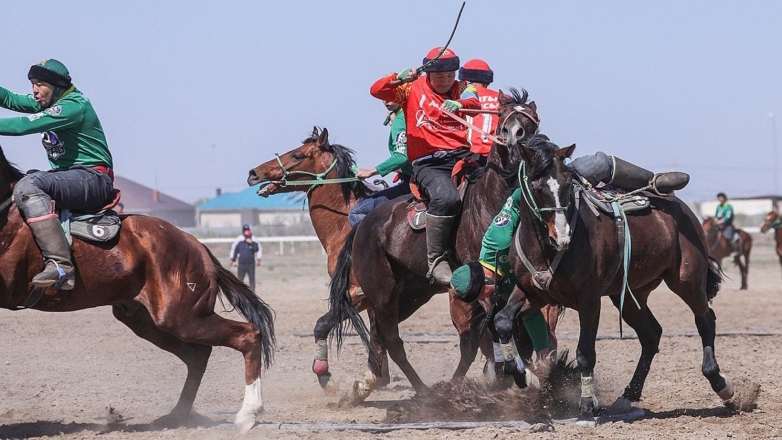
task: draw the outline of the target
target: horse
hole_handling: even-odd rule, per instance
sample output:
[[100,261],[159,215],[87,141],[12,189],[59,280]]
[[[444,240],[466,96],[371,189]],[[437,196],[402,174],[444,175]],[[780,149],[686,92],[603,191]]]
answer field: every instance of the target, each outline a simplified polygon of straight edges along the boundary
[[[312,224],[327,255],[327,269],[330,276],[334,274],[338,255],[351,229],[347,219],[348,214],[357,201],[368,194],[367,187],[356,178],[352,168],[355,164],[352,150],[341,145],[329,143],[327,128],[320,131],[315,126],[311,135],[298,147],[250,170],[247,181],[249,185],[263,184],[258,191],[259,195],[266,197],[276,193],[306,191]],[[465,376],[479,349],[478,332],[484,316],[481,309],[452,297],[450,303],[452,320],[459,334],[461,358],[453,376],[458,378]],[[316,356],[313,362],[313,370],[316,374],[320,385],[327,390],[331,375],[328,369],[328,351],[327,338],[335,324],[332,313],[328,312],[317,321],[314,331],[316,343]],[[358,287],[357,283],[353,281],[347,295],[357,312],[367,310],[370,320],[374,319],[371,305]],[[380,384],[384,385],[390,382],[387,362],[383,362]],[[486,358],[492,357],[491,342],[481,344]],[[374,348],[385,357],[385,351],[380,347]]]
[[[212,253],[195,238],[161,219],[139,215],[123,215],[119,235],[106,242],[88,242],[73,238],[72,250],[76,273],[75,288],[66,292],[47,287],[34,305],[29,305],[38,292],[32,291],[32,278],[43,269],[44,262],[30,230],[12,199],[13,186],[25,175],[8,161],[0,147],[0,256],[0,307],[12,310],[27,308],[50,312],[74,311],[101,306],[111,306],[115,317],[137,335],[179,358],[187,367],[187,376],[177,404],[170,413],[155,420],[155,425],[167,427],[179,426],[191,418],[192,407],[210,356],[213,346],[226,346],[243,353],[245,369],[245,391],[243,405],[234,419],[238,431],[245,432],[255,424],[256,417],[263,409],[261,389],[261,372],[272,363],[275,342],[273,312],[266,303],[222,265]],[[214,308],[220,292],[248,322],[228,320],[216,314]]]
[[[370,351],[370,371],[366,373],[364,381],[355,383],[353,387],[363,390],[362,399],[367,397],[374,387],[381,368],[382,359],[368,347],[377,340],[404,373],[417,393],[428,389],[407,359],[404,344],[399,334],[399,325],[436,294],[448,292],[453,306],[455,294],[444,286],[432,284],[426,276],[427,270],[425,233],[410,229],[407,217],[410,198],[401,197],[377,207],[353,229],[340,253],[330,289],[330,309],[339,325],[335,327],[333,336],[339,346],[343,337],[343,325],[346,318],[355,329],[364,326],[343,294],[354,274],[375,312],[374,319],[370,321],[370,340],[361,339]],[[477,259],[481,246],[481,240],[490,223],[505,202],[516,178],[519,160],[517,150],[495,142],[483,167],[468,188],[463,200],[461,214],[455,226],[455,243],[452,264],[461,264]],[[538,131],[539,121],[535,102],[527,102],[528,94],[512,90],[510,95],[500,94],[499,126],[496,131],[512,145]],[[484,310],[475,300],[471,306]],[[354,404],[361,399],[351,399]],[[486,357],[493,360],[494,354]]]
[[[716,315],[709,305],[719,290],[722,279],[718,263],[709,257],[706,238],[699,221],[686,204],[675,196],[646,193],[652,207],[625,217],[632,243],[631,256],[624,277],[615,275],[613,260],[618,251],[617,228],[614,220],[602,215],[597,217],[579,201],[571,173],[563,161],[575,151],[575,144],[561,149],[544,138],[535,138],[520,146],[524,166],[520,172],[524,202],[520,203],[520,221],[510,255],[511,264],[519,282],[506,307],[496,315],[495,326],[503,343],[510,341],[511,318],[549,303],[560,304],[579,312],[580,330],[576,359],[581,373],[582,387],[578,425],[594,426],[594,412],[598,404],[594,393],[593,374],[596,362],[595,344],[598,328],[602,296],[609,296],[623,319],[636,331],[641,347],[641,354],[633,376],[622,397],[630,401],[639,401],[654,354],[658,352],[662,329],[647,304],[648,295],[663,281],[692,310],[703,347],[702,372],[717,395],[726,402],[734,396],[733,384],[720,370],[714,351]],[[625,287],[634,300],[625,305]],[[555,258],[561,258],[558,266],[552,265]],[[515,376],[522,372],[510,371]]]
[[[710,256],[719,262],[733,253],[732,246],[724,236],[716,225],[714,218],[708,217],[703,220],[702,226],[706,234],[709,252]],[[739,235],[741,249],[740,253],[734,256],[733,262],[739,268],[741,276],[741,286],[740,290],[746,290],[748,287],[748,274],[750,258],[750,254],[752,247],[752,236],[743,230],[737,228],[736,231]]]
[[776,245],[776,252],[782,266],[782,218],[777,211],[771,211],[765,216],[764,221],[761,227],[761,233],[765,233],[772,229],[774,230],[774,234]]

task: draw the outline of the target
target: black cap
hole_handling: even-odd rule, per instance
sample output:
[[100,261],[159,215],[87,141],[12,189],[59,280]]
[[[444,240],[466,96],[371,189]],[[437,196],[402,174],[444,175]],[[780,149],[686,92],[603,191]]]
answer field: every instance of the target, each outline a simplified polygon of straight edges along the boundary
[[251,230],[250,225],[248,224],[244,224],[242,228],[243,231],[247,230]]

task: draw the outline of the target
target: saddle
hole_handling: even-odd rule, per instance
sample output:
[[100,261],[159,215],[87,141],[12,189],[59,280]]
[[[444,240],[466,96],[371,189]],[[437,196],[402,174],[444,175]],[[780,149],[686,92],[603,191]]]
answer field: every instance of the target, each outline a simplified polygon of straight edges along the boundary
[[105,242],[111,240],[119,233],[121,225],[121,220],[119,216],[113,209],[120,201],[121,193],[119,189],[114,189],[114,195],[111,202],[96,212],[74,212],[68,209],[64,209],[60,210],[59,215],[60,222],[69,244],[72,245],[72,235],[87,241],[94,242]]
[[596,217],[601,213],[614,217],[617,215],[613,205],[615,201],[618,205],[618,208],[626,214],[636,213],[650,207],[650,201],[648,197],[640,193],[629,195],[623,190],[606,185],[599,188],[592,187],[586,188],[581,188],[585,200]]
[[[422,230],[426,228],[426,215],[429,200],[421,190],[413,178],[411,178],[410,183],[411,192],[414,198],[407,207],[408,214],[407,215],[409,226],[414,230]],[[452,171],[451,178],[459,193],[460,200],[463,200],[470,182],[470,177],[475,170],[481,165],[467,157],[457,162]]]

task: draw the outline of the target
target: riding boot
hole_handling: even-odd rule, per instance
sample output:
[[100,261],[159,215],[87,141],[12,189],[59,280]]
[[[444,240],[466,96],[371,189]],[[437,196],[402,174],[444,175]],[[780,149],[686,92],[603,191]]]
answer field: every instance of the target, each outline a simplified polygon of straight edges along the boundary
[[72,290],[75,285],[74,267],[71,260],[70,247],[57,217],[45,220],[29,223],[29,226],[45,260],[44,270],[33,278],[32,283],[38,287],[53,287],[63,290]]
[[448,251],[450,247],[452,227],[456,216],[438,216],[427,213],[426,233],[427,251],[427,259],[429,270],[427,277],[442,285],[449,286],[451,281],[452,273],[448,260]]
[[669,194],[676,190],[684,188],[688,183],[690,178],[688,174],[680,172],[668,172],[656,174],[650,171],[611,155],[613,166],[613,172],[609,184],[619,188],[631,191],[646,187],[651,185],[652,190],[660,194]]

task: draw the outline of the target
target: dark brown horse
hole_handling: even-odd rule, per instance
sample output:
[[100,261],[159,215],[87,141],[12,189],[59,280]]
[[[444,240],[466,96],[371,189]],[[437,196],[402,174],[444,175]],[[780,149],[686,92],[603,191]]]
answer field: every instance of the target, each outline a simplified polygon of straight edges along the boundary
[[[399,334],[399,323],[408,318],[434,295],[449,291],[444,286],[434,285],[426,278],[427,267],[425,233],[411,229],[408,224],[407,209],[410,199],[401,197],[375,208],[349,235],[340,256],[331,287],[331,310],[340,324],[347,317],[355,328],[364,324],[357,320],[351,304],[344,299],[344,292],[350,282],[351,269],[375,311],[375,319],[370,322],[372,341],[378,341],[404,373],[417,392],[427,388],[407,359],[404,344]],[[495,143],[480,176],[469,187],[463,201],[461,214],[456,227],[453,267],[478,258],[483,234],[506,200],[515,181],[519,162],[518,149]],[[500,95],[499,133],[512,144],[536,132],[539,124],[535,102],[527,103],[527,93],[520,94],[514,90],[512,96]],[[366,397],[374,386],[383,360],[376,353],[370,353],[370,379],[356,385],[364,391],[361,397]],[[338,325],[335,330],[338,346],[342,339],[342,325]]]
[[[258,166],[249,171],[248,184],[253,185],[263,183],[258,194],[264,196],[285,192],[306,191],[311,219],[317,235],[327,254],[327,267],[329,275],[333,275],[339,253],[351,229],[347,217],[350,210],[358,200],[368,194],[365,185],[357,181],[351,168],[355,163],[352,151],[344,146],[329,143],[327,130],[320,131],[315,127],[310,137],[303,141],[303,145]],[[453,298],[449,301],[452,320],[459,334],[461,355],[454,377],[463,377],[476,357],[478,346],[478,331],[485,315],[482,309]],[[329,382],[327,338],[335,324],[330,312],[319,319],[314,330],[317,354],[312,366],[322,387],[326,388]],[[358,312],[365,310],[370,314],[370,320],[374,319],[371,305],[358,287],[358,282],[352,281],[347,295]],[[490,359],[492,355],[491,340],[486,340],[483,345],[485,356]],[[383,362],[383,373],[380,377],[380,384],[388,383],[387,362]],[[376,351],[384,353],[382,347],[376,346]]]
[[[724,236],[716,225],[714,218],[707,217],[702,224],[707,240],[709,255],[716,260],[721,263],[723,259],[731,255],[733,252],[732,246]],[[750,259],[750,254],[752,247],[752,236],[743,230],[737,228],[736,231],[739,235],[741,252],[733,258],[734,264],[739,268],[741,276],[741,286],[740,290],[746,290],[748,287],[748,275]]]
[[[593,383],[593,372],[596,362],[595,346],[602,296],[609,296],[623,318],[637,333],[642,350],[635,372],[623,395],[625,399],[638,402],[652,361],[659,348],[662,329],[646,303],[649,295],[663,280],[692,310],[703,345],[702,372],[718,395],[726,401],[734,396],[734,389],[727,377],[720,373],[714,350],[716,316],[709,304],[718,292],[721,279],[717,263],[709,260],[706,238],[698,220],[685,203],[674,196],[659,196],[649,193],[651,208],[626,218],[632,242],[627,282],[627,299],[623,298],[623,270],[614,277],[612,260],[617,252],[617,228],[614,220],[602,215],[598,217],[576,199],[570,170],[564,165],[564,159],[572,155],[576,145],[560,149],[540,136],[519,147],[526,167],[521,174],[525,179],[521,189],[525,196],[520,205],[520,222],[511,251],[511,264],[519,279],[521,290],[516,289],[505,309],[499,312],[494,322],[503,343],[509,341],[510,320],[520,311],[522,315],[546,303],[557,303],[579,311],[580,335],[577,347],[577,360],[582,378],[579,424],[594,425],[593,412],[597,406]],[[521,250],[534,270],[547,273],[558,251],[564,252],[546,291],[538,287],[520,255]],[[575,214],[578,223],[572,223]]]
[[[131,329],[138,336],[175,355],[187,365],[187,377],[178,402],[170,414],[155,421],[164,426],[176,426],[188,419],[213,346],[225,346],[240,351],[244,358],[246,385],[243,404],[234,421],[240,431],[250,430],[263,408],[261,392],[261,372],[272,360],[274,344],[273,311],[229,271],[223,267],[207,248],[190,235],[160,219],[137,215],[123,217],[121,230],[117,237],[105,243],[90,243],[74,238],[72,247],[76,273],[75,289],[68,291],[47,289],[32,309],[54,312],[72,311],[110,305],[116,318]],[[0,307],[13,310],[25,303],[31,292],[33,276],[43,269],[43,260],[31,233],[15,204],[11,203],[12,189],[23,174],[8,161],[0,150],[0,298]],[[228,320],[215,313],[215,305],[220,291],[249,323]]]
[[782,218],[777,211],[772,211],[767,214],[761,227],[761,233],[766,233],[773,228],[776,246],[776,252],[782,266]]

